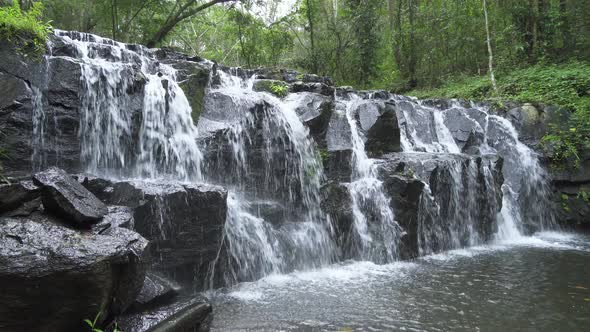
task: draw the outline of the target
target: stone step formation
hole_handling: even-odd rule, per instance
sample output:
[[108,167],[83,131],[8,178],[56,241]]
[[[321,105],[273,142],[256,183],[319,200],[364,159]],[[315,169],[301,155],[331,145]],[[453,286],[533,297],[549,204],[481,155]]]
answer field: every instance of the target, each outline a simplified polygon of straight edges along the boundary
[[[0,47],[0,128],[3,146],[12,156],[2,164],[11,183],[0,186],[0,277],[8,295],[0,303],[1,326],[3,331],[43,330],[49,331],[82,329],[82,320],[101,312],[100,322],[118,321],[127,332],[169,328],[206,327],[211,309],[204,299],[188,299],[200,291],[258,279],[269,274],[311,269],[350,259],[385,263],[526,234],[556,227],[549,178],[533,148],[540,137],[540,117],[531,117],[530,107],[514,104],[508,112],[492,111],[489,105],[453,100],[419,100],[382,91],[357,91],[344,87],[336,88],[328,78],[285,70],[228,68],[203,59],[190,57],[167,50],[124,44],[89,34],[55,30],[43,59],[35,63],[8,47]],[[552,189],[583,185],[589,178],[582,176]],[[558,118],[559,110],[546,107],[546,119]],[[37,289],[13,285],[20,280]],[[44,302],[45,296],[51,297],[52,306]]]

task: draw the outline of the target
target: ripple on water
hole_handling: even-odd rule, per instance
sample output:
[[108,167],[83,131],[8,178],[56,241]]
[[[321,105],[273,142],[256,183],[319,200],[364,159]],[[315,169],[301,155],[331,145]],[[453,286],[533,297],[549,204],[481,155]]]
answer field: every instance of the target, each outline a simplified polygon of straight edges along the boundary
[[569,331],[582,330],[590,324],[590,281],[587,277],[590,273],[590,239],[581,235],[546,232],[531,237],[485,246],[456,250],[424,257],[413,262],[402,262],[380,266],[370,262],[347,262],[312,271],[302,271],[284,275],[273,275],[251,283],[244,283],[225,291],[211,294],[215,312],[212,330],[221,331],[260,330],[309,331],[361,330],[384,331],[400,330],[411,331],[433,331],[516,330],[530,327],[540,331]]

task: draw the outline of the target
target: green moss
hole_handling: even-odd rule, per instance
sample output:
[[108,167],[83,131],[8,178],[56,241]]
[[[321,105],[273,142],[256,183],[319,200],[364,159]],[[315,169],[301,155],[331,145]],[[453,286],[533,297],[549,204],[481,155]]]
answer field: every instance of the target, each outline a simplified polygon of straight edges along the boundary
[[47,23],[41,21],[43,6],[42,2],[34,2],[30,10],[26,11],[21,10],[18,1],[13,1],[12,6],[0,7],[0,39],[9,41],[14,44],[20,52],[26,55],[31,55],[38,57],[45,52],[45,47],[48,33],[51,33],[51,26]]
[[329,154],[327,150],[325,149],[319,149],[318,151],[319,157],[323,164],[326,165],[327,161],[328,163]]

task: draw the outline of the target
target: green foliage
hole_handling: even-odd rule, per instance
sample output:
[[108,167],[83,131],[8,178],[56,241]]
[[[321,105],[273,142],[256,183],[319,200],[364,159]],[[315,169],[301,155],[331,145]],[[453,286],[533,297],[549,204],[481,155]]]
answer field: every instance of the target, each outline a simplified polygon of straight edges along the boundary
[[558,65],[535,65],[522,69],[498,74],[498,95],[492,95],[492,88],[488,78],[483,76],[464,77],[435,89],[423,90],[415,90],[409,93],[420,98],[455,98],[496,101],[503,100],[537,103],[560,106],[573,112],[565,128],[551,126],[550,133],[545,136],[542,141],[544,148],[550,153],[555,164],[561,164],[565,161],[571,161],[575,166],[579,166],[581,150],[590,150],[590,63],[574,61],[566,64]]
[[578,192],[577,198],[582,200],[582,201],[588,205],[590,205],[590,192],[583,190],[582,190]]
[[288,94],[288,86],[287,86],[283,84],[278,84],[273,82],[270,86],[270,89],[273,94],[281,98],[283,98],[287,96]]
[[268,80],[260,80],[255,83],[254,89],[257,91],[263,91],[268,92],[280,98],[283,98],[287,96],[289,92],[289,88],[287,84],[282,81]]
[[562,194],[560,198],[560,203],[562,208],[565,212],[570,213],[571,211],[571,210],[568,205],[569,197],[568,195],[564,194]]
[[98,320],[101,315],[102,312],[100,310],[95,317],[94,320],[86,319],[84,321],[89,327],[91,330],[91,332],[103,332],[102,330],[98,328],[98,323],[97,325]]
[[[86,319],[84,321],[89,327],[90,328],[90,332],[104,332],[104,330],[100,329],[98,325],[98,320],[100,317],[103,311],[99,311],[95,317],[94,320]],[[124,332],[119,330],[118,331],[118,327],[116,321],[113,329],[112,332]]]
[[43,10],[43,4],[40,2],[35,2],[28,11],[21,10],[18,1],[13,1],[12,6],[0,7],[0,38],[13,43],[22,53],[37,56],[44,53],[47,36],[51,31],[51,26],[47,23],[41,21]]
[[318,151],[319,158],[322,162],[323,165],[327,165],[325,164],[327,163],[329,158],[329,154],[327,150],[325,149],[320,149],[316,150]]

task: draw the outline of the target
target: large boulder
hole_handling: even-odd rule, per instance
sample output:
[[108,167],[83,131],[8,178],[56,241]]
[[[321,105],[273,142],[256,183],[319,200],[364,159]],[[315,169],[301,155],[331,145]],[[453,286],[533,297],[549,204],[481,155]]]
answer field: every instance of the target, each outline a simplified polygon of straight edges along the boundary
[[34,183],[42,188],[42,199],[44,207],[46,210],[61,216],[78,227],[88,227],[92,224],[97,223],[108,211],[106,205],[80,184],[71,176],[60,169],[53,167],[41,172],[35,174],[33,178]]
[[0,328],[4,331],[80,331],[86,329],[83,319],[92,319],[100,312],[99,324],[112,315],[120,314],[130,306],[141,289],[145,271],[147,241],[137,233],[119,227],[111,227],[100,233],[93,231],[79,231],[68,228],[60,221],[51,216],[35,213],[25,218],[0,218],[0,290],[2,294],[0,301]]
[[335,107],[333,99],[319,94],[302,92],[302,93],[293,94],[288,97],[298,100],[295,110],[301,120],[309,129],[311,136],[321,149],[326,147],[326,136],[329,126],[330,119]]
[[29,180],[25,180],[17,183],[0,185],[0,213],[12,211],[27,203],[37,199],[40,197],[41,193],[40,189]]
[[124,205],[132,208],[134,219],[133,229],[150,241],[149,251],[154,259],[151,266],[152,270],[196,290],[203,289],[206,283],[210,265],[215,262],[222,247],[222,241],[227,209],[227,191],[219,186],[173,183],[132,181],[128,182],[113,182],[91,177],[79,176],[79,181],[99,197],[109,204]]
[[445,125],[449,130],[457,146],[461,149],[463,153],[475,154],[479,154],[479,147],[484,143],[485,137],[485,117],[487,116],[483,111],[476,109],[470,109],[466,112],[465,110],[456,108],[451,108],[442,113]]
[[322,83],[316,82],[318,83],[305,83],[300,81],[290,84],[290,92],[294,93],[305,92],[309,92],[319,94],[330,97],[334,97],[335,87]]
[[395,104],[391,102],[386,102],[378,100],[367,100],[357,106],[355,113],[360,129],[364,132],[366,137],[365,148],[369,157],[379,157],[386,153],[397,152],[401,152],[400,134],[400,130],[395,109]]
[[383,184],[383,189],[391,199],[390,204],[393,211],[395,211],[395,220],[403,229],[403,233],[399,247],[399,254],[402,259],[409,259],[414,258],[420,255],[419,244],[419,233],[420,203],[424,188],[424,183],[410,176],[404,175],[391,174],[385,177]]

